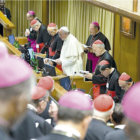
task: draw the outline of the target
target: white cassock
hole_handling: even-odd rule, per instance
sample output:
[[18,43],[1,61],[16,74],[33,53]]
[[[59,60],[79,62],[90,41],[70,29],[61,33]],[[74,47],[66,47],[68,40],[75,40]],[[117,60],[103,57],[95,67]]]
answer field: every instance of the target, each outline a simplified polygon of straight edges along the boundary
[[78,75],[80,74],[79,71],[82,70],[83,70],[83,64],[82,55],[83,51],[82,44],[71,34],[69,34],[68,37],[64,41],[61,52],[60,59],[62,63],[62,67],[64,74],[69,75],[67,76],[76,75],[74,74]]

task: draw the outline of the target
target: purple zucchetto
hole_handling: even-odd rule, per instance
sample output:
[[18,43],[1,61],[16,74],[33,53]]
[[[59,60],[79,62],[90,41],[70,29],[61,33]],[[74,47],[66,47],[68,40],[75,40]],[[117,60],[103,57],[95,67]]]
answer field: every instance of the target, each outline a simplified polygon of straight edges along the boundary
[[137,83],[128,90],[128,91],[125,95],[122,101],[122,105],[124,112],[125,116],[129,119],[135,122],[140,123],[140,110],[139,112],[140,108],[140,91],[139,93],[140,89],[140,82]]
[[3,88],[13,86],[20,83],[26,81],[24,80],[28,80],[32,74],[32,68],[23,60],[18,57],[13,55],[9,55],[8,52],[8,51],[4,43],[2,42],[0,42],[0,88]]
[[59,105],[67,108],[79,110],[84,111],[92,110],[93,108],[93,104],[91,104],[91,99],[87,96],[83,95],[85,94],[80,91],[71,91],[69,92],[68,92],[61,97],[59,101]]
[[34,16],[35,14],[35,12],[33,11],[28,11],[28,14]]

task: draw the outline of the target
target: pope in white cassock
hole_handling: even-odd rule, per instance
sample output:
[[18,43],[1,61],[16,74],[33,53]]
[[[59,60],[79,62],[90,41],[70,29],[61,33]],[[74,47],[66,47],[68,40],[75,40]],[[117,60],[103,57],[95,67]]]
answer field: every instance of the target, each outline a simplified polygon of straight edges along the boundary
[[70,33],[68,28],[64,26],[60,28],[59,33],[60,38],[64,41],[61,52],[60,58],[56,60],[57,65],[58,64],[61,64],[62,65],[62,69],[64,73],[65,74],[69,76],[74,75],[74,74],[78,75],[80,70],[83,70],[83,62],[82,58],[83,50],[82,44]]

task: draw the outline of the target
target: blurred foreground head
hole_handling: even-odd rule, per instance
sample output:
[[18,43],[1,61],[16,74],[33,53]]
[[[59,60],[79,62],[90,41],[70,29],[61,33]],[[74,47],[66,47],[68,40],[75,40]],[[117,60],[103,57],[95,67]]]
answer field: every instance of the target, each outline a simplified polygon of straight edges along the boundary
[[30,94],[33,86],[34,86],[34,81],[31,67],[23,60],[15,56],[8,54],[8,51],[4,43],[2,42],[0,42],[0,107],[1,105],[0,112],[0,117],[5,123],[0,125],[7,125],[3,127],[10,127],[14,122],[18,120],[21,115],[25,112],[27,104],[30,98]]
[[125,115],[127,119],[127,123],[126,127],[127,133],[129,136],[130,140],[140,140],[140,99],[139,101],[140,97],[140,82],[137,83],[131,87],[125,95],[122,101],[122,105],[124,112]]
[[79,91],[70,91],[62,96],[59,101],[58,116],[58,123],[65,124],[69,124],[81,132],[81,138],[83,139],[85,136],[88,126],[89,122],[90,122],[92,117],[93,105],[90,98],[83,93]]

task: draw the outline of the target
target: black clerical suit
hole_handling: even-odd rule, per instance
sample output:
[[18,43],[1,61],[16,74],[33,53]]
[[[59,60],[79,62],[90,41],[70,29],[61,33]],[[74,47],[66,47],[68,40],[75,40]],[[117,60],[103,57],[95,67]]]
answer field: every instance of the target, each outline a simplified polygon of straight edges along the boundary
[[[105,47],[105,48],[107,51],[111,50],[110,44],[108,40],[104,34],[100,32],[95,35],[96,36],[91,35],[89,36],[87,41],[86,44],[87,46],[91,46],[95,41],[99,39],[100,40],[104,43]],[[87,60],[86,69],[87,71],[92,72],[92,61],[91,60]]]
[[129,140],[124,131],[125,130],[119,129],[115,129],[115,130],[110,132],[105,136],[105,140]]
[[12,129],[12,133],[15,139],[18,140],[28,140],[33,139],[49,134],[52,130],[52,126],[47,123],[44,119],[39,116],[34,112],[30,110],[29,109],[22,121],[15,125]]
[[44,43],[44,47],[41,51],[41,53],[45,53],[46,51],[47,56],[49,54],[48,47],[49,46],[50,46],[51,37],[48,32],[46,27],[42,24],[41,25],[38,32],[37,36],[37,40],[36,43],[39,44]]
[[4,129],[0,127],[0,140],[16,140],[14,139],[8,134],[7,133]]
[[105,139],[105,135],[109,132],[113,131],[113,129],[112,128],[107,126],[105,122],[95,119],[92,119],[92,120],[89,125],[86,136],[84,140],[104,140]]
[[[28,37],[28,38],[32,40],[36,40],[37,38],[37,32],[30,27],[29,29],[30,33]],[[41,24],[41,21],[36,17],[35,19],[39,21]]]
[[121,87],[119,85],[118,80],[120,76],[120,74],[115,68],[114,70],[109,76],[107,81],[106,88],[107,88],[106,93],[112,97],[116,103],[121,102],[121,101],[123,94],[121,94],[122,92]]
[[[95,71],[95,73],[92,78],[93,86],[93,96],[94,98],[98,96],[99,94],[103,94],[106,93],[106,86],[107,78],[102,75],[101,74],[99,70],[99,66],[97,64]],[[112,65],[110,66],[116,68],[116,64],[113,58],[109,53],[108,51],[105,51],[99,58],[98,64],[99,63],[103,60],[106,60]],[[97,95],[94,95],[95,92]]]
[[58,32],[56,35],[52,37],[50,45],[50,49],[49,47],[50,51],[55,52],[54,55],[50,55],[49,57],[53,59],[58,59],[60,56],[61,51],[63,43],[62,39],[59,37]]
[[51,120],[51,124],[54,128],[55,124],[54,120],[51,116],[50,118],[49,112],[49,108],[52,100],[50,100],[47,104],[46,108],[45,109],[42,113],[38,114],[39,116],[46,120],[49,119]]
[[48,135],[39,139],[36,140],[81,140],[79,139],[74,139],[76,138],[65,136],[67,135],[55,134],[52,133]]

